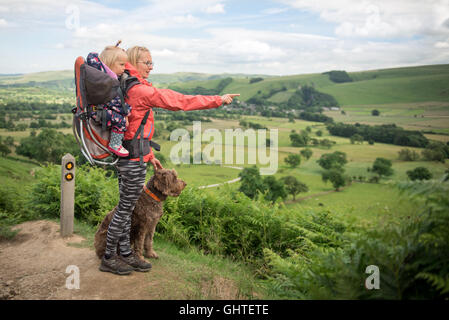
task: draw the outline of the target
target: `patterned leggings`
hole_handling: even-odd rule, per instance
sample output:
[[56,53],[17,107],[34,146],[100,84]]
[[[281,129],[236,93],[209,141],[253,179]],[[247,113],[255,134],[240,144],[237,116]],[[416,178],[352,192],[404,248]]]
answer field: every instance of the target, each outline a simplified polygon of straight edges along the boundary
[[135,161],[120,159],[116,166],[118,175],[120,197],[119,204],[107,231],[107,239],[105,255],[111,256],[117,253],[117,244],[119,244],[120,254],[125,256],[131,253],[130,238],[131,220],[132,212],[145,184],[146,172],[146,167],[141,167],[138,161]]

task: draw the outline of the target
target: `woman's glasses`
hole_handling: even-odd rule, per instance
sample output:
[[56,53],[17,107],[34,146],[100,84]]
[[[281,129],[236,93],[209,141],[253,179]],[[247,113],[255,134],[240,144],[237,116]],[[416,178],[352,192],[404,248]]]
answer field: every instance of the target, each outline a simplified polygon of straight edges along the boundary
[[138,63],[142,63],[146,65],[150,68],[154,66],[154,63],[149,61],[146,62],[142,61],[138,61]]

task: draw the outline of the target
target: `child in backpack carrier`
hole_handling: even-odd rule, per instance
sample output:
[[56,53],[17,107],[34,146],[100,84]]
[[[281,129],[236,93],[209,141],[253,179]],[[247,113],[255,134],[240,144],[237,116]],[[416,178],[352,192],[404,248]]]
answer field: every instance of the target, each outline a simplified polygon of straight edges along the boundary
[[[119,94],[115,98],[108,102],[100,106],[96,106],[94,110],[101,106],[106,112],[106,120],[106,126],[111,128],[111,132],[110,141],[107,149],[119,157],[127,157],[129,153],[122,145],[123,138],[128,124],[128,116],[131,111],[131,107],[126,102],[123,106]],[[117,46],[120,42],[115,46],[107,46],[98,57],[98,53],[90,53],[87,57],[87,64],[101,71],[103,71],[112,77],[116,79],[124,73],[127,56],[126,52]],[[91,115],[94,120],[99,121],[99,116],[95,110]]]

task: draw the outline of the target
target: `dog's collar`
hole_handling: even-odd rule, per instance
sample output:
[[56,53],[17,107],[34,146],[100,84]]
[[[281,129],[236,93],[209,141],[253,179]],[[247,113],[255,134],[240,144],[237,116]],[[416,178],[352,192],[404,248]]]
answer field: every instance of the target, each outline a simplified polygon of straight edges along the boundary
[[145,193],[146,193],[151,197],[158,202],[161,202],[161,199],[157,196],[152,191],[145,186],[147,185],[144,185],[143,189]]

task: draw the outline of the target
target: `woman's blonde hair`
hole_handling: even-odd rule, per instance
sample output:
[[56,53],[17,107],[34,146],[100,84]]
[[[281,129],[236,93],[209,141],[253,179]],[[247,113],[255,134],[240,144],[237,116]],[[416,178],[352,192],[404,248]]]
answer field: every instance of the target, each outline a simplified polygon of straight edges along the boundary
[[139,46],[135,46],[130,48],[126,51],[128,58],[129,63],[135,66],[137,65],[137,61],[139,60],[141,53],[146,52],[151,52],[145,47]]
[[126,56],[127,59],[127,55],[126,53],[122,48],[118,47],[121,42],[121,40],[119,40],[115,46],[108,46],[103,50],[99,56],[100,60],[109,67],[111,67],[116,61],[120,56]]

